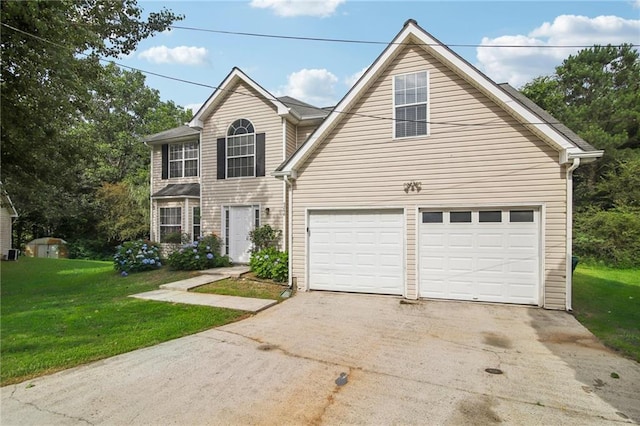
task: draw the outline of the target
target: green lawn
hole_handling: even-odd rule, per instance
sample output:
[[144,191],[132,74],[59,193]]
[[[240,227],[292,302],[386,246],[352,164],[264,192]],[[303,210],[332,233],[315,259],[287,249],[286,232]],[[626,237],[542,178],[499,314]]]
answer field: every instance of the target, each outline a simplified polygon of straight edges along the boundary
[[197,287],[194,291],[202,293],[210,293],[224,295],[249,297],[282,301],[281,293],[287,288],[285,285],[247,278],[230,278],[218,281],[203,286]]
[[575,317],[606,345],[635,360],[640,362],[640,269],[614,269],[598,266],[585,266],[579,265],[574,274],[573,306]]
[[22,381],[33,377],[148,346],[234,321],[246,314],[242,312],[224,309],[139,300],[127,297],[132,294],[157,289],[160,284],[187,278],[194,273],[162,270],[131,274],[124,278],[114,271],[111,262],[57,259],[38,259],[21,257],[18,262],[1,262],[1,302],[0,341],[1,369],[0,386]]

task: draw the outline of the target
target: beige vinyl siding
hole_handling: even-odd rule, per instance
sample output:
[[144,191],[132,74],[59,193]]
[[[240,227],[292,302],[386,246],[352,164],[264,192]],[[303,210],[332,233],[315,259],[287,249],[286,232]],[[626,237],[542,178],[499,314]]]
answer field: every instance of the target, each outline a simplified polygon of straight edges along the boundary
[[[197,177],[188,177],[178,178],[162,179],[162,144],[154,144],[151,148],[152,173],[151,184],[151,194],[155,193],[170,184],[176,184],[199,183],[201,178]],[[202,163],[198,164],[200,168],[199,172],[202,173]]]
[[[400,207],[405,209],[407,298],[416,298],[418,294],[416,274],[416,213],[420,207],[435,207],[501,205],[544,205],[544,229],[545,269],[541,274],[545,284],[545,307],[565,309],[566,192],[564,167],[558,166],[558,153],[534,135],[483,94],[419,47],[408,47],[399,52],[390,65],[355,104],[349,115],[345,115],[300,169],[294,192],[293,233],[293,274],[299,288],[306,289],[306,211],[315,207]],[[393,75],[429,70],[430,97],[429,102],[430,119],[429,136],[393,140],[393,102],[392,85]],[[404,182],[422,182],[421,192],[404,193]],[[455,124],[482,123],[481,127]]]
[[286,126],[287,133],[286,136],[286,158],[288,158],[294,153],[297,148],[297,125],[287,121]]
[[0,210],[0,256],[4,257],[8,255],[8,250],[12,248],[12,219],[11,214],[7,208],[1,207]]
[[313,125],[298,125],[297,130],[297,138],[296,147],[298,147],[302,145],[315,130],[319,125],[320,124],[317,124]]
[[[243,82],[229,88],[227,96],[205,121],[201,136],[201,173],[202,177],[201,194],[201,225],[204,236],[213,233],[222,236],[221,221],[222,207],[235,205],[252,206],[260,206],[260,224],[269,224],[278,229],[282,229],[284,216],[283,183],[270,175],[283,160],[283,146],[282,121],[274,106]],[[217,139],[225,137],[230,123],[241,118],[251,120],[256,133],[265,133],[265,176],[224,179],[217,180]],[[266,207],[270,209],[269,216],[265,212]]]

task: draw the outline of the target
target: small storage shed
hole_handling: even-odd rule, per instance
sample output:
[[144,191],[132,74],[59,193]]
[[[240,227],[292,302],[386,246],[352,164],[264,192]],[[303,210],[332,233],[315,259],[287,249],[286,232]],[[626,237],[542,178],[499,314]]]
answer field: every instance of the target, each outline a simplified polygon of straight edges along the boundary
[[68,256],[67,242],[63,239],[51,237],[46,237],[33,240],[26,245],[25,254],[31,257],[58,258],[67,258]]

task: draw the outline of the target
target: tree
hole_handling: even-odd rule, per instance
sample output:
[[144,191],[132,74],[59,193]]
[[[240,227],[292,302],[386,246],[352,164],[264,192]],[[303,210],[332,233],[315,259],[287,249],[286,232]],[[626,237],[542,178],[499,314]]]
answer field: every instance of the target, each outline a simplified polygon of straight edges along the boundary
[[145,20],[141,19],[142,13],[135,0],[62,0],[58,1],[4,1],[0,3],[2,61],[0,67],[1,126],[3,183],[11,194],[20,215],[16,225],[19,242],[23,233],[30,232],[36,236],[58,230],[73,229],[83,222],[93,220],[86,212],[94,194],[93,182],[87,182],[83,173],[94,149],[81,138],[69,137],[70,131],[91,114],[93,96],[104,76],[105,69],[100,63],[100,57],[114,57],[131,52],[141,40],[167,28],[172,22],[183,18],[166,10],[149,13]]
[[574,196],[576,208],[574,232],[574,249],[577,254],[618,266],[640,266],[640,181],[640,54],[628,44],[620,46],[595,46],[568,57],[556,70],[555,75],[548,77],[539,77],[524,87],[523,92],[595,147],[605,151],[603,158],[593,163],[583,165],[575,171]]

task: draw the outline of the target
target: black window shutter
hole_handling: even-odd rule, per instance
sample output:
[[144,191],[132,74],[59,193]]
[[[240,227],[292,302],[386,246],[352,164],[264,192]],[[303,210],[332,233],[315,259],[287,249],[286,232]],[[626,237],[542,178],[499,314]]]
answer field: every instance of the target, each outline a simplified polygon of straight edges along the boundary
[[168,179],[169,163],[169,157],[168,153],[169,149],[169,145],[164,143],[161,147],[162,151],[162,172],[161,179]]
[[256,155],[256,175],[257,177],[261,176],[265,176],[265,133],[261,133],[256,135],[256,151],[255,149]]
[[217,138],[217,179],[226,179],[226,138]]

